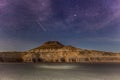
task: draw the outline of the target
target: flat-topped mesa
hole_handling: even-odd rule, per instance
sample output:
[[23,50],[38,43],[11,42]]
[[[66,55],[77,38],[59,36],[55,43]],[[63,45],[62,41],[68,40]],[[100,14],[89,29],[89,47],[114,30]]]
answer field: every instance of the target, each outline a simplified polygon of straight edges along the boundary
[[42,46],[39,47],[44,48],[55,48],[56,49],[64,47],[64,45],[57,41],[47,41],[49,42],[45,42]]
[[64,45],[57,41],[48,41],[46,42],[42,45],[36,48],[29,50],[29,52],[44,52],[52,50],[57,50],[64,47]]
[[77,48],[73,46],[66,46],[57,41],[49,41],[47,42],[46,42],[42,45],[36,48],[30,50],[24,54],[22,58],[24,62],[113,62],[117,61],[115,62],[120,62],[120,57],[117,56],[120,56],[120,54],[116,54],[109,52],[99,51],[93,50],[89,50]]

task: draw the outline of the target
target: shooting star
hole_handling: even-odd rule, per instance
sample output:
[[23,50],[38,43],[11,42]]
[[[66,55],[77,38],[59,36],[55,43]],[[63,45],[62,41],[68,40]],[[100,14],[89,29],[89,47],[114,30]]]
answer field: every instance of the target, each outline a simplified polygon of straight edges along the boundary
[[45,33],[47,30],[45,27],[45,26],[42,25],[39,19],[38,22],[38,23],[41,28]]

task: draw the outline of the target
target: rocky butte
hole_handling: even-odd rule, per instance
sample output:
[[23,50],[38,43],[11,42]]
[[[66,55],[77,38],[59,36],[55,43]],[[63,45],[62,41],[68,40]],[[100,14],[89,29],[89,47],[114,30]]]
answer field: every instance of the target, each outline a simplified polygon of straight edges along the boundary
[[25,52],[22,52],[22,56],[23,54],[22,58],[23,62],[35,62],[33,63],[40,62],[85,62],[89,63],[96,62],[120,62],[120,53],[106,52],[103,51],[89,50],[77,48],[73,46],[68,46],[64,45],[57,41],[49,41],[47,42],[46,42],[42,45],[36,48],[29,50]]

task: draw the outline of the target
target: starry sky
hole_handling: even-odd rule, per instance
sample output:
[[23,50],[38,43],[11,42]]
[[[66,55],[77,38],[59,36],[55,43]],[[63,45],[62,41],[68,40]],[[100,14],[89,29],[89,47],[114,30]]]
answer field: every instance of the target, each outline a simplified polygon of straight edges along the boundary
[[56,40],[66,45],[72,45],[80,48],[87,49],[92,49],[96,50],[107,51],[120,52],[120,0],[0,0],[0,51],[22,51],[31,49],[40,45],[44,42],[52,40],[56,41]]

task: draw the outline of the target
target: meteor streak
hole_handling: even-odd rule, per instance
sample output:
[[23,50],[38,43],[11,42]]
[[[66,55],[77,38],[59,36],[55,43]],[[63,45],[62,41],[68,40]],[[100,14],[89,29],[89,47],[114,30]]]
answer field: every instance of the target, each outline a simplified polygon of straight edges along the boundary
[[47,31],[45,27],[45,26],[42,25],[39,19],[38,23],[41,29],[45,32]]

